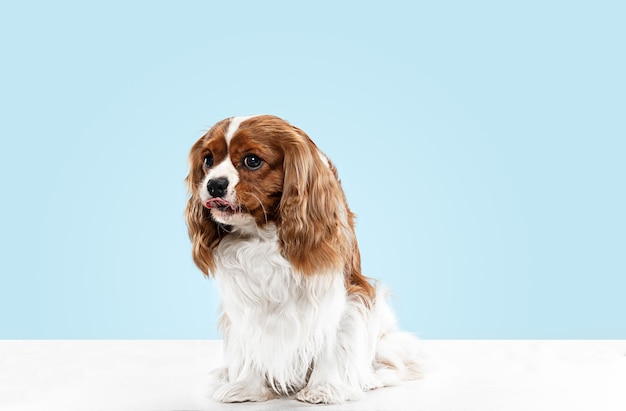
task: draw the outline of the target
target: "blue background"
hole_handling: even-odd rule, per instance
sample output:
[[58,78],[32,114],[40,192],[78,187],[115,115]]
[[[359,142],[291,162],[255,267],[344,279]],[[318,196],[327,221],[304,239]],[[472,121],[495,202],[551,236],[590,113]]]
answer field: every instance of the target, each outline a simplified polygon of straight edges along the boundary
[[188,149],[215,121],[234,115],[269,113],[284,117],[307,132],[337,165],[350,205],[359,217],[357,226],[365,273],[392,286],[401,326],[425,338],[626,338],[626,189],[626,71],[624,2],[439,2],[110,2],[4,2],[0,9],[0,127],[1,241],[0,338],[220,338],[215,325],[219,294],[214,281],[205,280],[192,263],[183,215]]

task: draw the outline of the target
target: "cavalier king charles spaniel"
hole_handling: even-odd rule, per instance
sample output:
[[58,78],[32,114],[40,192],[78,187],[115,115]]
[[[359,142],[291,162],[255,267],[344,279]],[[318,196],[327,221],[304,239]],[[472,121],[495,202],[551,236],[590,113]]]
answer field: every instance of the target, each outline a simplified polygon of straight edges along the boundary
[[360,256],[354,229],[354,215],[348,207],[335,167],[302,130],[275,116],[262,115],[229,118],[217,123],[193,145],[190,154],[190,172],[186,179],[190,195],[185,211],[194,261],[203,273],[216,278],[222,292],[220,327],[223,335],[226,367],[216,371],[218,382],[212,395],[214,400],[226,402],[263,401],[282,396],[292,396],[301,401],[312,403],[338,403],[362,397],[364,391],[418,378],[420,374],[417,358],[416,338],[397,329],[395,318],[387,302],[388,292],[361,274]]

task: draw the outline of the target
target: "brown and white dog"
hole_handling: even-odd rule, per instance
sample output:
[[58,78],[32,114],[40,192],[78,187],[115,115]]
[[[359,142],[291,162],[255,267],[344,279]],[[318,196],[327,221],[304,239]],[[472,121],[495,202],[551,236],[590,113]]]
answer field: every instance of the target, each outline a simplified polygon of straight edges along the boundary
[[280,396],[295,396],[298,400],[314,403],[336,403],[360,398],[364,391],[419,377],[416,340],[412,335],[398,331],[393,313],[386,301],[388,291],[372,284],[361,272],[359,251],[354,229],[354,215],[348,207],[334,166],[303,131],[275,116],[262,115],[228,118],[217,123],[193,145],[190,154],[190,171],[186,180],[191,195],[186,208],[186,217],[195,262],[205,275],[214,275],[221,287],[222,311],[220,325],[224,339],[226,367],[217,372],[220,382],[213,393],[213,399],[224,402],[263,401]]

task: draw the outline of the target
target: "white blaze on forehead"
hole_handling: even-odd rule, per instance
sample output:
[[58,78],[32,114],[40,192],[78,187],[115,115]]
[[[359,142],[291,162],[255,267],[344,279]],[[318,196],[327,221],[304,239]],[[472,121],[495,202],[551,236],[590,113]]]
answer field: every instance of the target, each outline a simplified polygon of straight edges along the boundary
[[233,117],[230,122],[228,129],[226,133],[225,138],[228,147],[235,133],[243,122],[249,119],[258,116],[256,115],[252,115],[250,116],[245,116]]

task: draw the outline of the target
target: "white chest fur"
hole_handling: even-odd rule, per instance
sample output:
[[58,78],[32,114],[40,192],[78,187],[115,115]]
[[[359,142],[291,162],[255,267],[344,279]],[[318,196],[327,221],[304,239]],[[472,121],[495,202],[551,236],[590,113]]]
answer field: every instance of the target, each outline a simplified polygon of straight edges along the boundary
[[217,272],[216,277],[221,287],[224,318],[223,327],[228,374],[231,381],[252,374],[263,377],[276,391],[288,393],[303,387],[312,364],[322,348],[334,340],[346,305],[346,298],[343,275],[339,273],[323,273],[311,276],[303,276],[293,271],[288,261],[281,255],[275,228],[266,229],[239,235],[232,233],[222,239],[216,251]]

